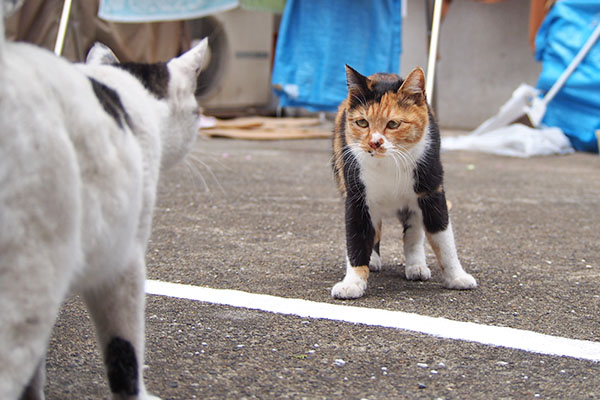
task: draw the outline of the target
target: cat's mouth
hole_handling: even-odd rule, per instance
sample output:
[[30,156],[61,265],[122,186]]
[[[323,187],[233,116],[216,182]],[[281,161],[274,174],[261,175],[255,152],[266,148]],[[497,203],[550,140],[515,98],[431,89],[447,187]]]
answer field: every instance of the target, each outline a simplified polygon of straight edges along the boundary
[[386,150],[383,148],[379,148],[374,150],[372,149],[366,150],[368,154],[372,157],[379,157],[377,158],[385,157],[386,155]]

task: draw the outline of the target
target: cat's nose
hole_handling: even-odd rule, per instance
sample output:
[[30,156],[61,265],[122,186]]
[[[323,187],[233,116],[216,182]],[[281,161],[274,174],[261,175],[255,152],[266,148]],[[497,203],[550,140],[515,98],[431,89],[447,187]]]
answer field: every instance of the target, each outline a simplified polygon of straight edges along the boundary
[[371,141],[369,142],[369,146],[374,150],[378,149],[383,143],[383,139],[379,138],[381,139],[375,141]]

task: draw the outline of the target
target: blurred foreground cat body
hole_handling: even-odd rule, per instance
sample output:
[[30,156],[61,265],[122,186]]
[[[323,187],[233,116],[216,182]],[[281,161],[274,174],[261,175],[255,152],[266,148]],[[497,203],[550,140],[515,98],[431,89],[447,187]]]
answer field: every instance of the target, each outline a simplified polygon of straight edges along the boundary
[[463,270],[457,255],[443,184],[443,170],[440,158],[440,140],[439,129],[425,97],[423,71],[418,67],[404,79],[395,74],[380,73],[366,77],[346,65],[348,97],[339,107],[334,130],[332,167],[339,190],[345,198],[345,216],[347,257],[345,278],[332,288],[332,297],[342,299],[351,299],[363,296],[367,287],[369,272],[380,270],[382,265],[379,253],[383,218],[392,216],[399,219],[404,229],[405,276],[410,280],[428,280],[432,275],[426,263],[424,244],[427,238],[436,255],[445,287],[453,289],[471,289],[477,286],[475,279]]
[[6,42],[2,30],[0,40],[0,399],[43,399],[45,350],[61,303],[69,294],[81,294],[94,322],[113,399],[148,399],[142,376],[144,361],[144,308],[145,256],[160,171],[177,162],[190,150],[197,134],[198,105],[194,96],[195,84],[206,47],[206,40],[184,54],[166,63],[117,65],[117,60],[105,46],[97,45],[89,52],[87,65],[72,64],[43,49],[27,44]]

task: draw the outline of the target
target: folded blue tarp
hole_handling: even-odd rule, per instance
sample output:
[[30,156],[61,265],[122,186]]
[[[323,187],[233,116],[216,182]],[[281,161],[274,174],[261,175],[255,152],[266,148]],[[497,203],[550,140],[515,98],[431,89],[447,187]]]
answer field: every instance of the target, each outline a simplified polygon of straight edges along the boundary
[[331,0],[325,1],[303,0],[288,0],[281,22],[276,49],[272,79],[272,84],[280,98],[280,105],[286,107],[302,107],[315,111],[334,111],[347,94],[344,65],[348,64],[365,76],[378,72],[399,72],[401,48],[401,0]]
[[[560,127],[569,138],[574,148],[580,151],[598,152],[598,143],[596,131],[600,130],[600,42],[596,42],[592,48],[547,107],[542,123],[546,125]],[[542,63],[542,70],[537,86],[544,94],[550,89],[590,36],[600,20],[600,2],[587,0],[559,0],[548,13],[536,36],[536,59]]]

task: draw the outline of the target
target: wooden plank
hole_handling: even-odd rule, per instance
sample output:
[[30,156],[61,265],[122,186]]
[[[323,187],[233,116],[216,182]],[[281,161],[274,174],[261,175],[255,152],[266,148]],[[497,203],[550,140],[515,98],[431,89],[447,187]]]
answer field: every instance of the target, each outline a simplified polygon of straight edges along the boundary
[[201,130],[201,133],[210,137],[218,137],[249,140],[279,140],[302,139],[331,138],[331,132],[324,130],[319,130],[315,129],[311,130],[293,129],[289,129],[273,131],[264,130],[260,129],[256,130],[230,129],[212,129],[208,130]]

